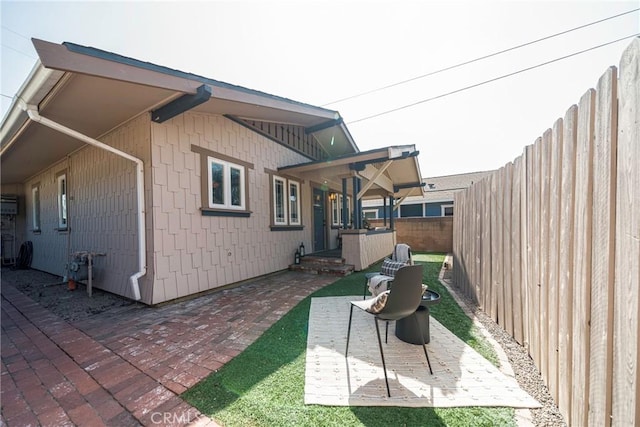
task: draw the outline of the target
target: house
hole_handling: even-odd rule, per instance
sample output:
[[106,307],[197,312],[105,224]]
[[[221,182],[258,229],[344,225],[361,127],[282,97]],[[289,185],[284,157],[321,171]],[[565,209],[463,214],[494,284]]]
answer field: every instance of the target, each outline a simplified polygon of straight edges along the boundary
[[386,217],[404,218],[437,217],[453,216],[454,208],[454,193],[467,187],[489,175],[493,171],[479,171],[470,173],[424,178],[424,194],[417,196],[411,196],[397,202],[392,216],[389,212],[389,208],[383,200],[377,199],[366,200],[363,204],[363,213],[367,219],[374,220]]
[[286,269],[293,261],[295,251],[302,243],[310,253],[337,247],[340,234],[343,257],[357,269],[365,268],[391,251],[396,239],[394,227],[373,231],[362,228],[362,203],[369,198],[399,199],[423,193],[415,145],[405,145],[360,152],[338,112],[72,43],[59,44],[33,39],[39,60],[19,91],[1,125],[0,169],[3,196],[18,196],[15,243],[32,242],[32,268],[67,277],[76,253],[93,253],[93,286],[151,305],[191,295]]
[[372,199],[363,202],[363,211],[370,227],[385,227],[391,222],[386,219],[393,220],[392,224],[398,240],[410,245],[413,250],[428,252],[451,252],[453,248],[453,231],[454,193],[465,188],[489,175],[491,172],[484,171],[428,178],[423,179],[425,192],[420,196],[410,196],[400,200],[394,205],[393,216],[386,201]]

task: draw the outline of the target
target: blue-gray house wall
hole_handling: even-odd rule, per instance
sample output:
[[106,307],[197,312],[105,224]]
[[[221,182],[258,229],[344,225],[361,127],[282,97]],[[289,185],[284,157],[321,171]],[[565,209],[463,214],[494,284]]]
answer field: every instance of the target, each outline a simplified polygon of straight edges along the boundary
[[[444,202],[423,203],[405,204],[401,204],[400,207],[393,212],[393,218],[426,217],[442,217],[442,207],[453,205],[453,201],[442,201]],[[389,218],[389,206],[386,207],[386,216],[385,213],[385,207],[380,206],[378,207],[365,207],[365,216],[370,219],[374,218],[372,214],[373,211],[377,211],[377,219]]]

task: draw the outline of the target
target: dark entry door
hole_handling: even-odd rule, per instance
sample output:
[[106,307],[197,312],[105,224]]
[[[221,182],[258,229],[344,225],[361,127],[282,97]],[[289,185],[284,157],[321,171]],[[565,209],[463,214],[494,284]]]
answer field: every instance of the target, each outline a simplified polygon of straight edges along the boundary
[[326,222],[325,217],[325,200],[324,193],[322,190],[314,188],[313,192],[314,234],[314,253],[325,249]]

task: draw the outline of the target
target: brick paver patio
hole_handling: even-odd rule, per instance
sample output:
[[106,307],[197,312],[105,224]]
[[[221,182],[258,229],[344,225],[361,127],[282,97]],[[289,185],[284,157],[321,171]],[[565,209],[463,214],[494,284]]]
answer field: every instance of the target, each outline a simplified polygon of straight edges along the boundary
[[217,425],[181,399],[179,395],[241,352],[284,314],[311,293],[335,281],[335,277],[284,272],[190,300],[153,308],[137,305],[122,307],[98,314],[87,320],[70,324],[24,295],[3,278],[2,288],[1,397],[2,410],[0,424],[11,427],[32,425],[57,426],[210,425]]

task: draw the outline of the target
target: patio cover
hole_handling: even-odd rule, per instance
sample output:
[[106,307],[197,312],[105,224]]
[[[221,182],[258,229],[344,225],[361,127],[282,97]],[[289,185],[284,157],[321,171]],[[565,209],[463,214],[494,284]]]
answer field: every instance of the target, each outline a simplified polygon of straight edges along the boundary
[[423,196],[423,184],[417,157],[419,153],[413,144],[388,147],[340,156],[327,161],[315,161],[278,168],[280,172],[317,182],[331,190],[342,192],[342,179],[357,177],[362,179],[361,190],[356,199],[366,199],[381,198],[392,196],[398,199],[403,199],[410,196]]
[[[39,58],[32,72],[19,91],[0,127],[0,154],[1,166],[0,179],[3,184],[21,183],[84,145],[84,143],[49,128],[30,121],[22,105],[37,106],[42,116],[96,139],[134,118],[153,111],[156,122],[155,112],[171,109],[174,115],[187,110],[225,115],[231,118],[265,121],[302,126],[315,137],[330,158],[359,151],[338,112],[157,65],[97,49],[69,43],[58,44],[32,39]],[[198,102],[183,106],[185,101],[194,100]]]

